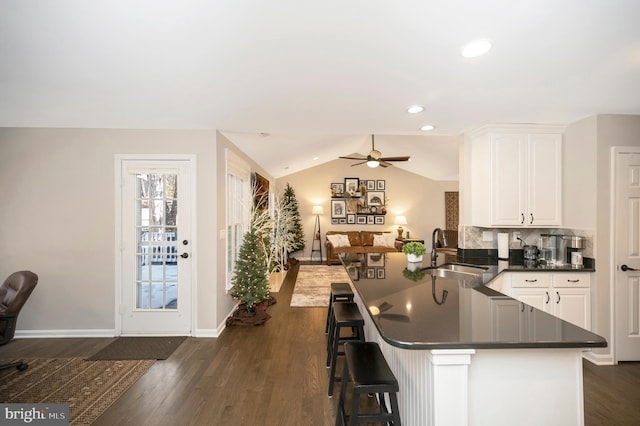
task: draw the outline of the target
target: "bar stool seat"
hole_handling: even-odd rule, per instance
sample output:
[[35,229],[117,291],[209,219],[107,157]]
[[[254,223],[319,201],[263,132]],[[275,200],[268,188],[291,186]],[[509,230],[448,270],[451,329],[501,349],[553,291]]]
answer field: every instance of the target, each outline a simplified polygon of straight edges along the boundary
[[[340,381],[341,377],[336,377],[336,365],[338,357],[345,354],[339,350],[340,345],[350,341],[365,342],[364,329],[364,320],[355,302],[334,302],[327,345],[327,357],[326,366],[330,368],[330,380],[328,392],[330,398],[333,394],[333,388],[336,381]],[[351,329],[351,333],[347,334],[342,332],[343,327]]]
[[[397,395],[399,385],[393,373],[387,363],[378,344],[373,342],[346,342],[344,345],[345,361],[343,369],[341,390],[336,419],[336,426],[343,425],[348,418],[350,425],[355,425],[361,422],[384,422],[399,426],[401,423],[398,410]],[[361,394],[377,394],[380,406],[380,413],[359,413],[359,398]],[[345,404],[348,381],[353,383],[352,405],[350,415],[346,415]],[[387,410],[385,395],[389,398],[391,411]]]
[[352,302],[354,297],[353,292],[349,283],[343,282],[337,282],[335,283],[331,283],[331,290],[327,314],[325,329],[325,334],[328,334],[330,326],[330,322],[332,314],[332,306],[334,302],[339,301],[345,301]]

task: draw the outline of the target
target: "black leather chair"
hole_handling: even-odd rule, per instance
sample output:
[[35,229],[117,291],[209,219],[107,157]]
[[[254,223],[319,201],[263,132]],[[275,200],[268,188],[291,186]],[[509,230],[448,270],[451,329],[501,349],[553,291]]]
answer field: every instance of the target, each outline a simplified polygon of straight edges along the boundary
[[[38,276],[34,273],[30,271],[20,271],[12,274],[6,279],[0,288],[0,345],[6,344],[14,337],[17,318],[20,311],[31,294],[38,281]],[[14,367],[22,371],[28,369],[28,364],[21,361],[0,365],[0,370]]]

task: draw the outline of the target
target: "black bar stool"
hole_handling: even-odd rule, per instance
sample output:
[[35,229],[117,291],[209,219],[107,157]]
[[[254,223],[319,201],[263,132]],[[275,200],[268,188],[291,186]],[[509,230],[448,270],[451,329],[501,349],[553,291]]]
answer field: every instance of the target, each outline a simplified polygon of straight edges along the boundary
[[[336,377],[336,365],[338,356],[345,354],[339,351],[339,345],[349,341],[365,342],[364,329],[364,320],[360,313],[357,304],[353,302],[333,302],[333,312],[329,334],[327,348],[327,357],[326,366],[330,368],[330,380],[328,392],[330,398],[333,394],[333,388],[336,381],[340,381],[340,377]],[[351,329],[349,335],[342,335],[341,331],[344,327]]]
[[[361,422],[381,422],[397,426],[401,425],[396,394],[399,390],[399,385],[393,373],[387,363],[378,344],[371,342],[346,342],[344,346],[345,360],[343,369],[341,390],[336,418],[336,426],[344,425],[348,418],[350,425],[355,425]],[[359,398],[361,394],[377,394],[380,406],[380,413],[359,413]],[[351,412],[348,416],[344,407],[348,381],[353,382],[353,391]],[[391,411],[387,410],[385,394],[389,397]]]
[[330,322],[332,315],[332,308],[333,302],[338,301],[344,301],[353,302],[354,295],[352,290],[349,284],[345,282],[340,282],[336,283],[331,283],[331,291],[328,308],[327,315],[325,330],[325,334],[328,334],[330,326]]

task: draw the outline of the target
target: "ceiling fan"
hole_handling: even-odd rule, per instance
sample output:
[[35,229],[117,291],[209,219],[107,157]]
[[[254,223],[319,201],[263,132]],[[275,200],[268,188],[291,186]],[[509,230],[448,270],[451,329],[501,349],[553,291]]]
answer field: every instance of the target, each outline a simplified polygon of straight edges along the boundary
[[374,144],[374,135],[372,135],[372,149],[370,153],[366,156],[352,157],[342,156],[338,158],[345,159],[354,160],[358,160],[360,161],[351,165],[355,166],[366,163],[368,167],[373,168],[380,166],[387,167],[393,165],[389,162],[400,161],[406,161],[410,160],[410,156],[386,157],[382,157],[381,152],[376,150]]

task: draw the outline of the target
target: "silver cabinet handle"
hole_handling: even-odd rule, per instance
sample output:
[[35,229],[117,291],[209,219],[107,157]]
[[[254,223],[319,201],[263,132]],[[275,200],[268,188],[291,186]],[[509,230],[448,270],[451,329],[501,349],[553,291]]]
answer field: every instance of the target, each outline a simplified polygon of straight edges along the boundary
[[556,304],[559,304],[561,299],[560,294],[559,296],[559,292],[556,292],[557,297]]
[[534,218],[533,214],[530,214],[531,220],[530,219],[530,224],[533,224]]
[[524,213],[521,213],[521,224],[524,224],[525,220],[525,216]]
[[548,304],[550,301],[550,296],[548,291],[545,292],[547,298],[545,302],[545,304]]

